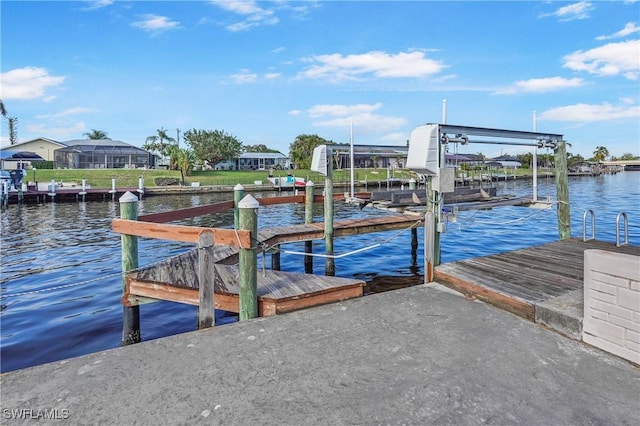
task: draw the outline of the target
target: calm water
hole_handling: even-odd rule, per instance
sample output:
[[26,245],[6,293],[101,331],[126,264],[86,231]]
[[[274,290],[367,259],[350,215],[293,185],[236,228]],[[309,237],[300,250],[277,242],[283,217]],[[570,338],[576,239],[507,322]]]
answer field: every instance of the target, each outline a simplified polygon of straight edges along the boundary
[[[119,204],[111,202],[49,204],[22,206],[12,205],[1,213],[1,273],[0,350],[1,372],[8,371],[120,346],[122,310],[120,299],[122,288],[120,273],[120,236],[110,231],[111,220],[119,215]],[[445,262],[522,248],[557,240],[556,207],[544,210],[515,207],[502,207],[493,210],[459,212],[454,222],[450,222],[442,239],[442,258]],[[570,178],[572,236],[582,237],[582,215],[587,208],[596,212],[596,239],[615,242],[615,215],[624,210],[629,217],[629,237],[631,244],[640,245],[640,173],[629,172],[598,177]],[[379,290],[422,281],[422,232],[419,232],[418,262],[413,265],[410,249],[410,232],[392,232],[335,239],[335,252],[339,254],[385,241],[381,247],[336,260],[337,275],[363,279]],[[148,340],[196,329],[196,307],[166,302],[141,306],[141,324],[143,339]],[[152,197],[139,202],[140,214],[207,204],[229,198],[231,195],[207,194],[208,195]],[[260,227],[304,223],[304,205],[282,205],[260,208]],[[192,245],[140,238],[139,257],[141,266],[190,249]],[[336,219],[385,215],[385,211],[336,203]],[[233,222],[232,212],[187,220],[180,223],[229,228]],[[510,181],[497,183],[499,194],[527,195],[532,193],[531,181]],[[295,255],[282,254],[282,270],[304,272],[303,258]],[[540,179],[539,199],[555,198],[554,180]],[[320,274],[324,269],[324,259],[315,257],[314,270]],[[300,251],[303,246],[299,243],[283,246],[287,250]],[[216,323],[236,321],[219,313]],[[316,218],[321,221],[322,207],[317,205]],[[316,243],[314,251],[323,251],[323,243]]]

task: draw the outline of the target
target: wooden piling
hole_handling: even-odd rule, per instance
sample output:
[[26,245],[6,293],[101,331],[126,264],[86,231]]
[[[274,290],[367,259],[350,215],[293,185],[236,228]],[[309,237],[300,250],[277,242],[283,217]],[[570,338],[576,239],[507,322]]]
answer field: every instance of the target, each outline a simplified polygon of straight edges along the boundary
[[555,151],[555,177],[557,197],[557,215],[559,236],[560,240],[571,239],[571,229],[570,210],[568,184],[567,160],[566,147],[566,141],[559,141]]
[[[139,306],[123,306],[123,325],[122,344],[127,345],[141,342]],[[127,272],[138,268],[138,241],[136,236],[121,234],[121,240],[123,293],[125,289],[125,276]],[[120,218],[130,220],[137,220],[138,198],[130,192],[126,192],[119,200],[120,204]]]
[[238,183],[234,188],[234,229],[239,229],[239,210],[238,206],[239,202],[243,199],[244,195],[244,187],[240,184]]
[[258,211],[259,203],[254,197],[248,194],[238,203],[239,213],[239,230],[250,230],[252,241],[250,247],[243,247],[239,249],[239,317],[240,321],[256,318],[258,314],[257,283],[257,244],[256,240],[258,235]]
[[214,236],[212,230],[205,230],[200,233],[198,240],[198,270],[199,292],[198,324],[200,329],[210,327],[215,325],[214,317],[215,312],[214,307],[214,285],[215,279],[214,256]]
[[[307,181],[305,188],[305,224],[309,224],[313,223],[314,190],[314,183],[311,181]],[[304,261],[305,273],[309,274],[313,274],[313,258],[311,255],[313,252],[313,241],[305,241],[305,251],[308,255],[304,257]]]
[[425,280],[425,284],[429,283],[434,281],[435,251],[436,234],[434,214],[433,212],[428,212],[425,214],[424,227],[424,260]]
[[[326,161],[327,165],[327,174],[325,180],[324,208],[325,242],[325,251],[326,255],[334,255],[334,246],[333,241],[334,237],[333,220],[334,212],[333,189],[333,156],[331,150],[327,147],[327,157]],[[325,276],[335,276],[335,260],[331,257],[325,257]]]

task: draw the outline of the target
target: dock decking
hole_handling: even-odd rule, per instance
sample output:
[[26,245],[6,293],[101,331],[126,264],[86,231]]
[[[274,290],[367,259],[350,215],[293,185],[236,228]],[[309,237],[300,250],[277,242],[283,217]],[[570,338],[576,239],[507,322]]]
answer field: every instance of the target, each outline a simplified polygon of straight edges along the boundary
[[573,291],[582,289],[584,276],[584,251],[588,249],[599,249],[636,255],[640,255],[640,247],[627,245],[619,247],[612,243],[594,240],[584,242],[580,239],[568,239],[524,249],[493,255],[480,257],[442,264],[435,268],[435,280],[470,297],[482,300],[532,321],[536,320],[536,306],[551,299]]
[[[362,296],[365,282],[361,280],[288,272],[267,270],[258,272],[258,312],[260,316],[273,315],[322,304],[335,302]],[[199,305],[198,259],[197,248],[187,252],[126,274],[125,293],[122,300],[125,307],[145,303],[147,298]],[[216,273],[214,285],[214,308],[238,313],[239,305],[239,287],[238,283],[237,248],[226,246],[216,246],[213,260]],[[399,214],[366,219],[338,221],[334,223],[334,233],[336,237],[373,232],[406,229],[422,223],[420,219]],[[324,235],[324,223],[314,223],[264,229],[259,231],[260,250],[282,243],[322,239]]]

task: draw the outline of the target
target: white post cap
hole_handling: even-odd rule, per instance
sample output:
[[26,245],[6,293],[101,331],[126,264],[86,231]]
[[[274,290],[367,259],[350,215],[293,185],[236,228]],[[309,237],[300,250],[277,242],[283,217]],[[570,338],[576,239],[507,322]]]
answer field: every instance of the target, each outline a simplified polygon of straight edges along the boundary
[[250,194],[246,194],[243,198],[238,204],[238,208],[245,209],[255,209],[259,207],[259,202]]
[[239,182],[234,188],[234,191],[243,191],[244,189],[243,184],[242,186]]
[[129,191],[128,191],[120,197],[119,200],[120,203],[125,203],[130,202],[128,203],[134,202],[138,202],[138,197],[131,192]]

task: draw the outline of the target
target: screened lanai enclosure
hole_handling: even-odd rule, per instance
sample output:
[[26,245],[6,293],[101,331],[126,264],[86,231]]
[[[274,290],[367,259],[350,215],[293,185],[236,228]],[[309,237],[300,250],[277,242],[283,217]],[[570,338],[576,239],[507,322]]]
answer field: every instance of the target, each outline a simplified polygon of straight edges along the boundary
[[74,141],[65,142],[68,146],[55,150],[54,155],[55,168],[82,169],[129,168],[135,169],[140,168],[153,168],[155,165],[155,156],[147,151],[121,141],[113,140],[78,140]]

